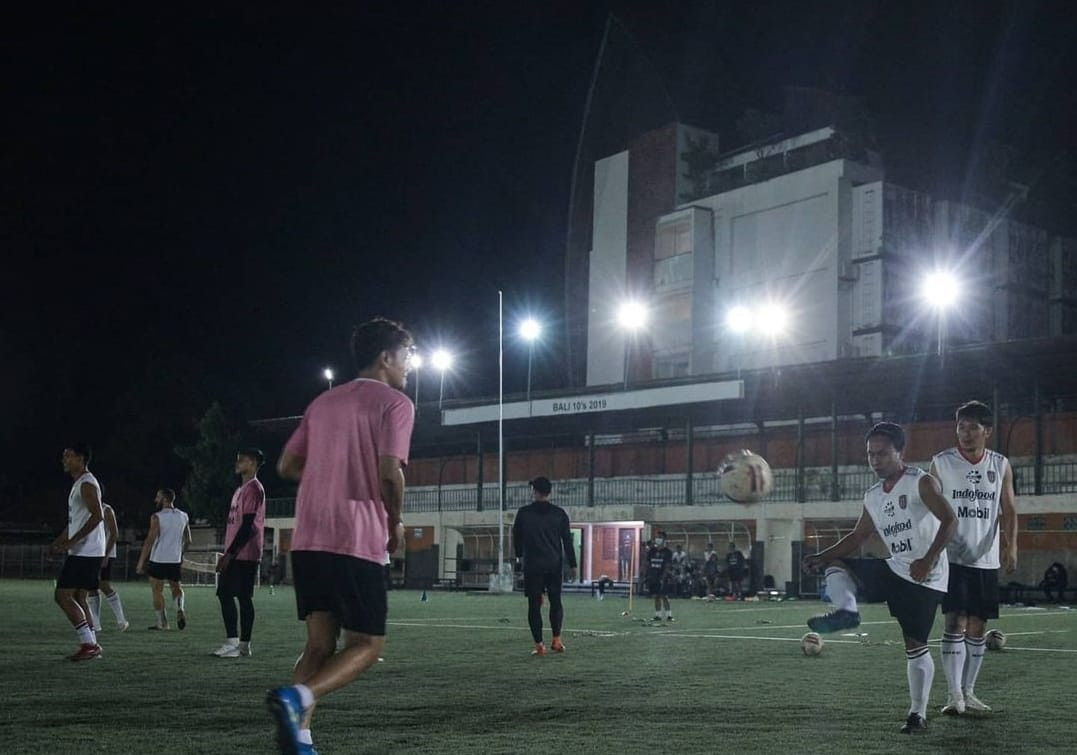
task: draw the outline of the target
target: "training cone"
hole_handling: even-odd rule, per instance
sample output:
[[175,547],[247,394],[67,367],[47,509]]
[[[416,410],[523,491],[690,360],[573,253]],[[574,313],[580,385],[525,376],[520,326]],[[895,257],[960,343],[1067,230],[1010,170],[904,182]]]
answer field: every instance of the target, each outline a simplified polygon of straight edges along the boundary
[[424,589],[422,592],[420,599],[421,602],[428,602],[429,600],[427,593],[428,592]]

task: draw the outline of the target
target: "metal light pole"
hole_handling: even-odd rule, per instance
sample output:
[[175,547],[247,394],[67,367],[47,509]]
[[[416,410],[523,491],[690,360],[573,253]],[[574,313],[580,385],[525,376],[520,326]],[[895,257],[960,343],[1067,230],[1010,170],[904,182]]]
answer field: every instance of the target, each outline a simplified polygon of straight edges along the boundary
[[645,326],[648,318],[647,308],[641,302],[634,300],[625,300],[620,306],[617,313],[617,321],[625,332],[624,357],[624,390],[628,390],[629,374],[629,356],[630,340],[635,338],[639,330]]
[[533,353],[534,343],[541,334],[541,325],[534,318],[528,317],[519,325],[519,334],[528,344],[528,362],[526,399],[529,405],[529,414],[530,410],[532,380],[532,373]]
[[432,355],[431,360],[434,367],[440,371],[439,396],[438,408],[440,413],[442,408],[444,391],[445,372],[451,368],[453,361],[452,355],[444,349],[438,349]]
[[412,354],[410,363],[414,374],[415,389],[414,394],[415,411],[417,415],[419,411],[420,372],[420,369],[422,365],[423,361],[419,353],[416,352]]
[[503,425],[504,416],[503,405],[503,331],[503,292],[498,290],[499,351],[498,356],[498,447],[499,461],[498,465],[499,475],[498,495],[499,499],[498,512],[499,539],[498,544],[498,561],[497,584],[499,591],[503,586],[504,552],[504,496],[505,492],[504,477],[504,448]]
[[334,376],[334,371],[330,368],[325,368],[323,371],[323,376],[328,382],[328,388],[331,390],[333,386]]

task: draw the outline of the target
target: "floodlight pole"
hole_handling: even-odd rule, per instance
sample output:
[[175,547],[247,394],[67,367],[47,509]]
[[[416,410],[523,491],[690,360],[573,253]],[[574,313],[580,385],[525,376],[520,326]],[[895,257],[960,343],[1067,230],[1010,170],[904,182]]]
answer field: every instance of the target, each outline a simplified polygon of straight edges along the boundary
[[497,580],[498,590],[502,588],[504,560],[504,497],[505,493],[504,478],[504,448],[503,425],[504,416],[503,405],[503,292],[498,290],[498,312],[499,334],[498,369],[498,451],[499,457],[498,466],[499,474],[498,495],[499,499],[498,512],[499,537],[498,546],[498,565]]
[[439,405],[438,403],[439,413],[442,409],[443,398],[444,388],[444,380],[446,368],[443,367],[440,372],[441,372],[440,378],[439,399]]
[[418,415],[419,411],[419,401],[420,379],[419,367],[414,367],[415,385],[415,414]]
[[532,380],[532,369],[533,347],[533,339],[528,339],[528,361],[527,384],[527,391],[526,396],[529,407],[529,415],[530,413],[531,394]]

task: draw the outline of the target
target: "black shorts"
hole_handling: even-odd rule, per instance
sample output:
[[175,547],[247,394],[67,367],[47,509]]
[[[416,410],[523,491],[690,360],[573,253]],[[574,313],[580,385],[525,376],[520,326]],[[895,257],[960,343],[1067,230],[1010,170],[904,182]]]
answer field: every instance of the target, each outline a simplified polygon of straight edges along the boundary
[[330,612],[342,627],[350,631],[375,636],[384,636],[387,616],[387,596],[384,565],[345,555],[319,551],[292,551],[290,555],[298,618],[303,622],[313,612]]
[[181,581],[181,563],[160,563],[150,560],[148,566],[148,573],[151,578],[161,580],[165,580],[177,583]]
[[102,557],[98,556],[89,557],[67,555],[56,583],[57,589],[75,589],[94,590],[98,589],[100,568]]
[[562,587],[562,573],[560,569],[555,571],[524,571],[524,592],[528,597],[539,596],[544,592],[551,596],[560,594]]
[[960,565],[950,562],[949,567],[948,591],[942,603],[943,614],[958,612],[986,620],[999,618],[999,603],[998,570]]
[[232,598],[244,597],[249,598],[253,596],[259,562],[238,560],[230,562],[227,568],[218,577],[216,595],[221,597]]
[[938,608],[944,597],[945,593],[909,581],[897,575],[887,564],[885,559],[845,559],[844,562],[855,577],[858,584],[858,599],[868,603],[884,602],[888,604],[890,615],[897,619],[904,635],[923,643],[928,642]]
[[99,579],[101,581],[111,581],[111,570],[114,559],[115,558],[109,557],[104,566],[100,568]]
[[646,584],[649,594],[654,597],[663,597],[672,594],[673,590],[673,583],[668,580],[660,578],[648,578]]

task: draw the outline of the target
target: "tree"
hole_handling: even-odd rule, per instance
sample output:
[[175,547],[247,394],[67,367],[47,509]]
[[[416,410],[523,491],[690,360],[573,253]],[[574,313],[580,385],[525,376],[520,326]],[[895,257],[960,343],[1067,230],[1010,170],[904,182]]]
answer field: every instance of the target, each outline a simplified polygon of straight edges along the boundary
[[682,175],[689,185],[688,191],[682,192],[680,199],[684,201],[690,201],[706,195],[710,188],[710,178],[718,161],[718,154],[716,150],[711,149],[710,140],[706,137],[694,138],[690,133],[686,138],[686,145],[680,159],[685,165],[686,169]]
[[228,504],[236,483],[233,466],[236,451],[242,446],[242,437],[219,402],[214,402],[198,423],[199,438],[193,446],[180,446],[175,449],[177,454],[190,465],[190,472],[182,491],[185,508],[193,519],[205,519],[218,528],[224,524],[228,508]]

